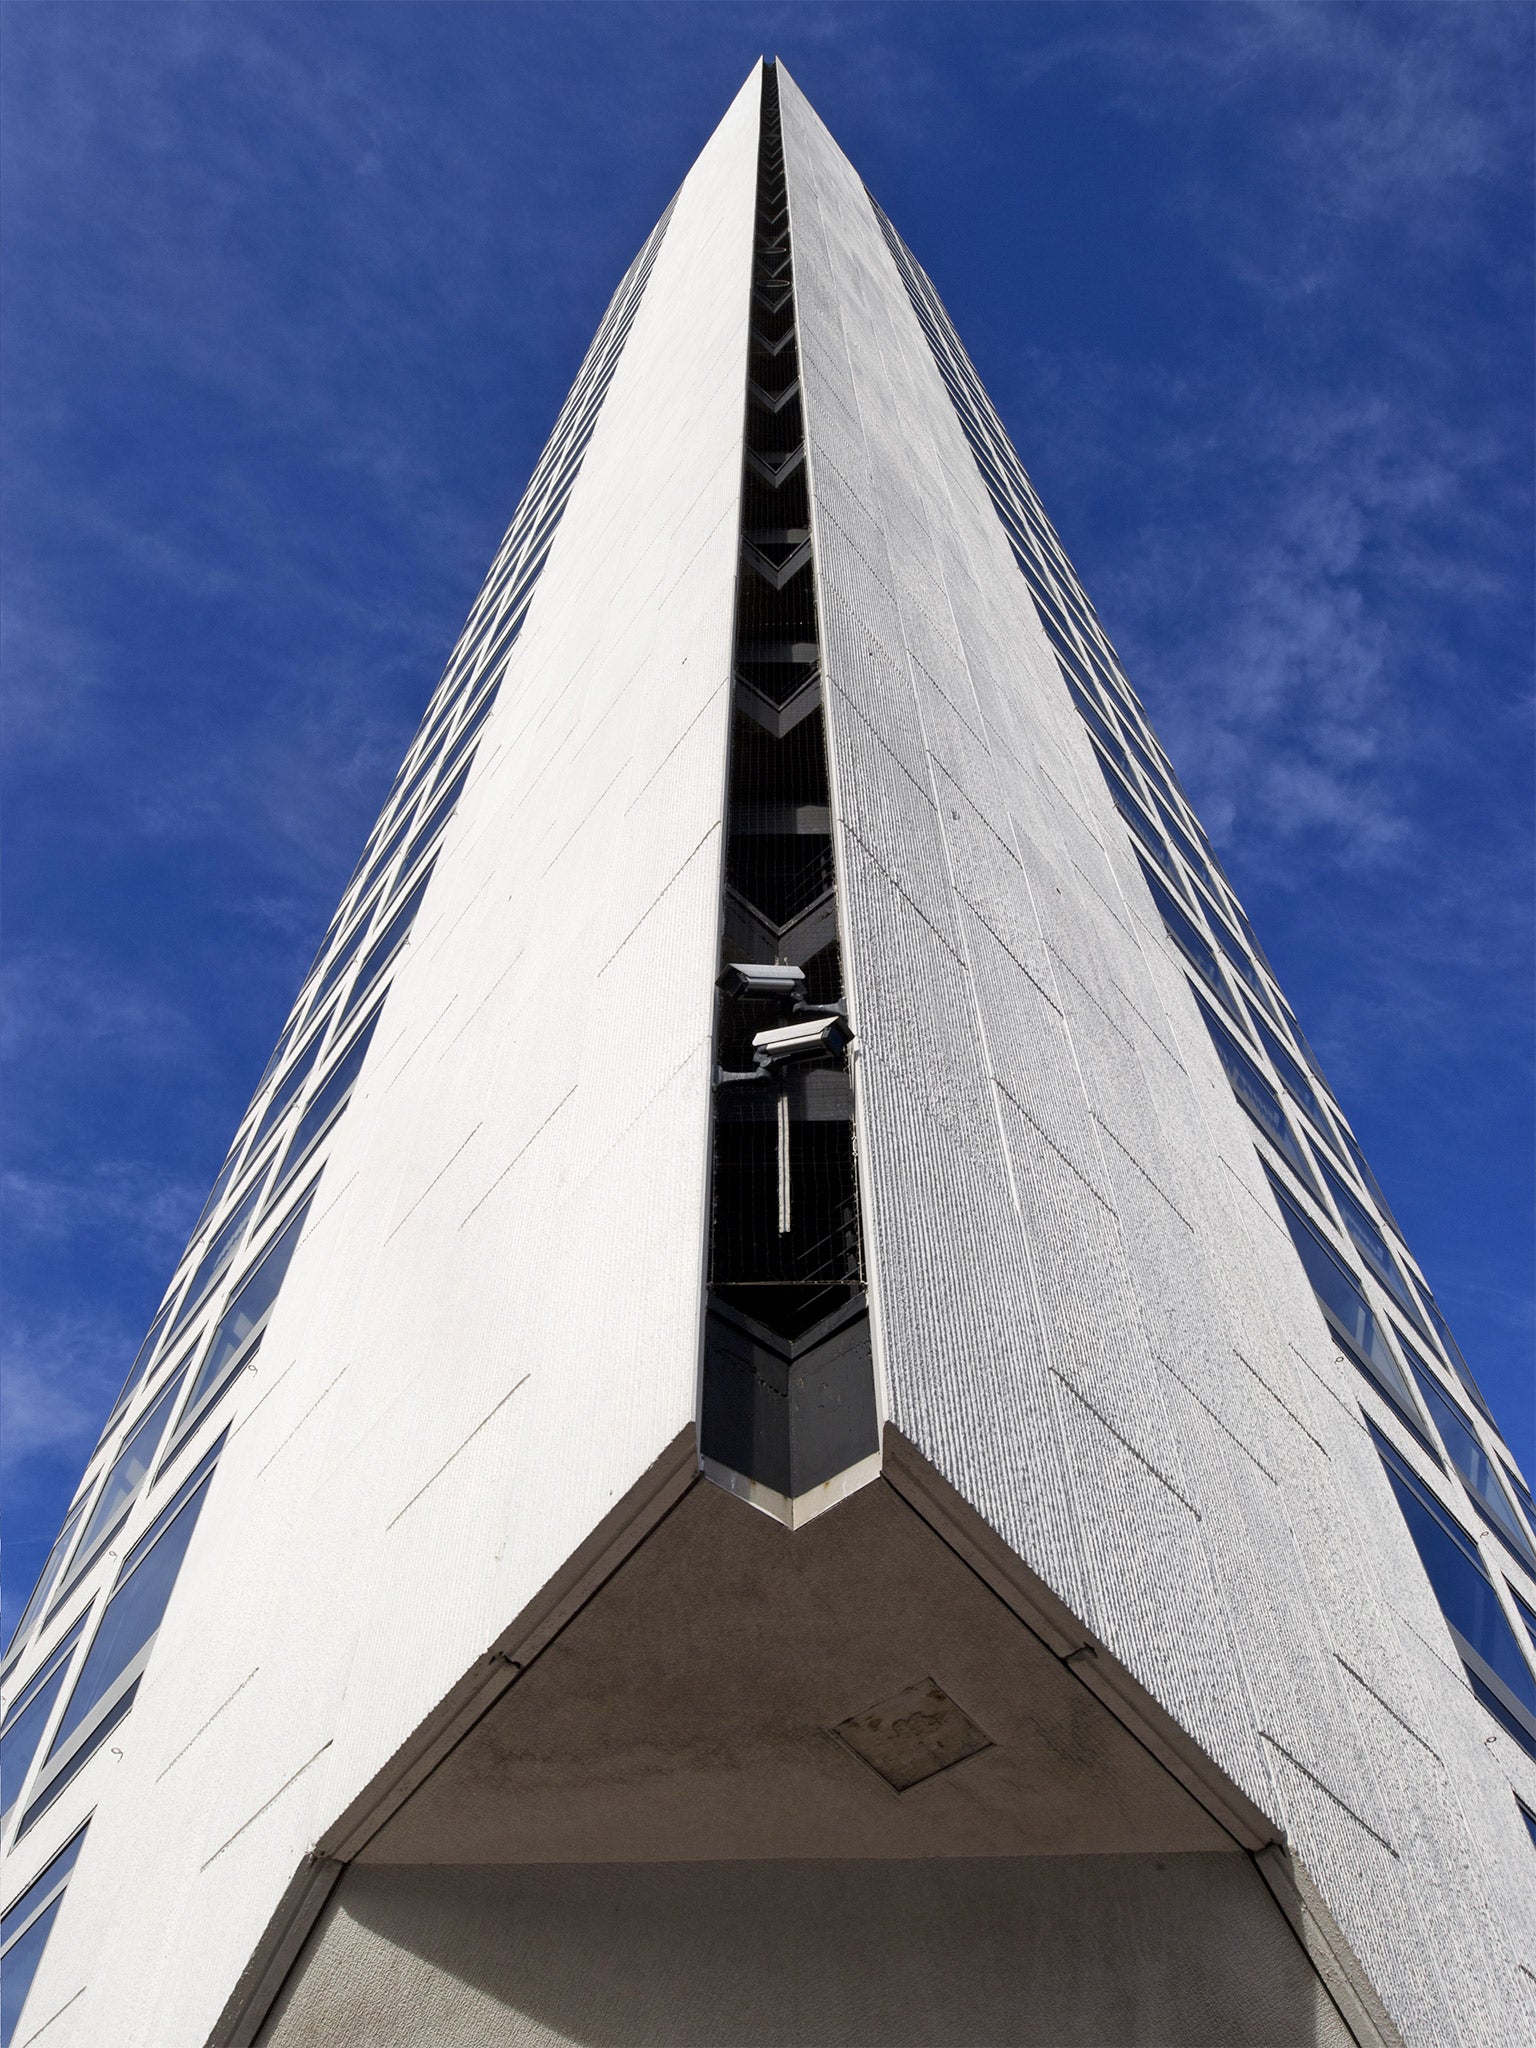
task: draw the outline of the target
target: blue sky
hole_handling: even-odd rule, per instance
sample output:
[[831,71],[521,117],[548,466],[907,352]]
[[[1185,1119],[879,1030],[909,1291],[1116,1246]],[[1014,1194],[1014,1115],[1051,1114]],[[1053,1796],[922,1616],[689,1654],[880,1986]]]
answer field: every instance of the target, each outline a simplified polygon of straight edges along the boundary
[[1531,15],[1526,6],[1010,5],[11,6],[4,62],[7,1138],[6,1592],[29,1584],[322,929],[613,285],[760,51],[781,54],[934,278],[1221,851],[1309,1034],[1528,1472],[1532,1462]]

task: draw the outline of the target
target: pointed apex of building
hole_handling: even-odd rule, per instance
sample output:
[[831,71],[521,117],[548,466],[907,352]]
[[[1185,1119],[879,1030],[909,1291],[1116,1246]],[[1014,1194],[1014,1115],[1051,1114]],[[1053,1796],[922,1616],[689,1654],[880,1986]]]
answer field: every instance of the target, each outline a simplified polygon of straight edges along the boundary
[[678,2040],[1114,2044],[1511,2042],[1532,2036],[1515,1953],[1536,1954],[1520,1784],[1536,1783],[1531,1500],[1136,694],[931,284],[777,60],[756,66],[620,283],[304,982],[7,1653],[5,2027],[58,2048]]

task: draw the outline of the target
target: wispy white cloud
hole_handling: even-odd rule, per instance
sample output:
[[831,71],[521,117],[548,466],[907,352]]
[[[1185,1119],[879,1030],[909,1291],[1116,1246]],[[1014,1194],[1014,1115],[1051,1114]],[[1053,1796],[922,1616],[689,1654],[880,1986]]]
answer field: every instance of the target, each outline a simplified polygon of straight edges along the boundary
[[78,1467],[89,1453],[132,1356],[133,1340],[118,1321],[82,1309],[35,1317],[10,1315],[0,1382],[0,1473],[9,1478],[40,1461],[60,1460]]
[[175,1068],[184,1073],[189,1063],[206,1056],[205,1039],[185,1011],[149,982],[106,968],[100,960],[60,947],[14,952],[0,977],[0,1049],[9,1062],[37,1059],[67,1066],[99,1061]]
[[[1198,154],[1187,172],[1183,198],[1191,216],[1209,224],[1229,266],[1266,294],[1288,303],[1317,301],[1349,271],[1364,236],[1386,231],[1425,255],[1493,253],[1484,226],[1465,204],[1469,186],[1529,174],[1529,10],[1505,5],[1404,4],[1373,7],[1313,4],[1313,0],[1244,0],[1244,4],[1122,5],[1033,10],[1034,34],[1022,33],[1006,66],[1022,88],[1046,86],[1085,70],[1127,119],[1206,139],[1216,116],[1237,125],[1219,160]],[[1043,28],[1040,16],[1055,12],[1062,25],[1057,34]]]
[[0,1174],[0,1204],[13,1245],[25,1237],[52,1246],[84,1247],[109,1242],[115,1257],[143,1261],[169,1271],[187,1236],[190,1219],[196,1216],[206,1192],[198,1182],[166,1179],[153,1162],[94,1159],[76,1172],[14,1166]]
[[[1459,642],[1455,607],[1427,616],[1426,597],[1465,604],[1499,585],[1500,444],[1490,430],[1433,423],[1406,446],[1401,421],[1369,393],[1304,385],[1262,399],[1232,378],[1196,393],[1169,386],[1152,368],[1140,377],[1079,362],[1030,365],[1052,395],[1042,439],[1047,468],[1072,471],[1087,505],[1124,494],[1115,555],[1087,578],[1208,825],[1258,860],[1268,846],[1300,885],[1336,861],[1352,867],[1414,857],[1419,773],[1445,745],[1443,708],[1416,686],[1428,652],[1447,684],[1479,655]],[[1210,445],[1201,418],[1223,421],[1222,445]],[[1121,421],[1138,414],[1134,443],[1128,446]],[[1449,563],[1482,563],[1470,582]]]

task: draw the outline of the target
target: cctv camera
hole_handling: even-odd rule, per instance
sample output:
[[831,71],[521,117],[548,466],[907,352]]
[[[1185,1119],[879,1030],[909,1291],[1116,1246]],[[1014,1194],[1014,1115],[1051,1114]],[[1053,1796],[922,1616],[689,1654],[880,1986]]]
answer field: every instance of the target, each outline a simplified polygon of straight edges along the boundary
[[852,1041],[853,1034],[845,1019],[838,1014],[822,1017],[812,1016],[790,1025],[760,1032],[753,1038],[753,1055],[759,1069],[766,1070],[799,1061],[834,1057],[842,1053]]
[[732,963],[725,968],[717,979],[717,987],[729,996],[763,998],[795,1002],[803,996],[805,977],[802,967],[789,964]]

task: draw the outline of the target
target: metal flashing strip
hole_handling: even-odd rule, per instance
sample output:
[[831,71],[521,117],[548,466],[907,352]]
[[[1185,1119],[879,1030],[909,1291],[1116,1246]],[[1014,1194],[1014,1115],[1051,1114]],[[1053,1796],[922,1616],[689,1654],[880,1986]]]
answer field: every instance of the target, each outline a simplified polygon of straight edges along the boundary
[[785,1495],[706,1456],[700,1458],[700,1471],[715,1484],[793,1531],[800,1528],[879,1477],[882,1469],[881,1454],[876,1451],[825,1481],[793,1496]]

